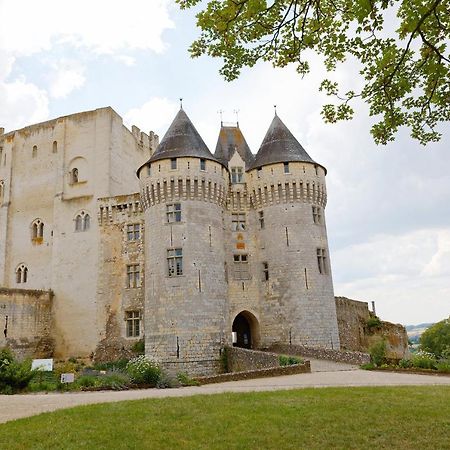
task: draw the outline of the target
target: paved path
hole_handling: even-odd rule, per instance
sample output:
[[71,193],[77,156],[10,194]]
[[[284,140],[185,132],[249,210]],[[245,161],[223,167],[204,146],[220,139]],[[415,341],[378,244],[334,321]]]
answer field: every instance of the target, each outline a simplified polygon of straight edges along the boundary
[[310,387],[359,386],[388,386],[411,385],[450,385],[450,377],[427,375],[420,375],[384,372],[366,371],[355,368],[356,366],[317,360],[311,360],[312,373],[259,379],[227,382],[196,387],[190,387],[171,389],[149,389],[143,390],[64,393],[59,393],[0,396],[0,423],[15,419],[34,415],[44,412],[81,405],[99,403],[150,398],[177,397],[201,394],[212,394],[228,392],[243,392],[294,389]]

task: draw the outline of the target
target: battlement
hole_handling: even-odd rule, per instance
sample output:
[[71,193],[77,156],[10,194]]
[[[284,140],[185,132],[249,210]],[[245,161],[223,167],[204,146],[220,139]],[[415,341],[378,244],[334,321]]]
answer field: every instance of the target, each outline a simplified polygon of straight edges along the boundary
[[98,206],[98,222],[101,227],[109,224],[130,220],[130,218],[136,219],[141,217],[143,212],[140,200],[140,196],[139,193],[132,193],[134,194],[115,196],[117,197],[100,198],[97,200]]

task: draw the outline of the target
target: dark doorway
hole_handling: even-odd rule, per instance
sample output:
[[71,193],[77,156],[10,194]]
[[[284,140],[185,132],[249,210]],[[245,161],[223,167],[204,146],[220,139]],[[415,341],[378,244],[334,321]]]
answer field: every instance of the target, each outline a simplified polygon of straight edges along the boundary
[[241,313],[239,313],[234,320],[232,327],[232,331],[236,333],[236,342],[232,344],[235,346],[245,348],[252,348],[252,342],[251,329],[250,324],[246,317]]

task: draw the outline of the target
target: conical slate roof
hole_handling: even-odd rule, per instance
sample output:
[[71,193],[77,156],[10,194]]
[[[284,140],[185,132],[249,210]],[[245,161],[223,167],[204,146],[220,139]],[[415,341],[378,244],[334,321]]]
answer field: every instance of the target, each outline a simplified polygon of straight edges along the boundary
[[227,165],[231,159],[235,151],[237,151],[245,163],[246,169],[253,163],[254,157],[244,137],[242,132],[238,126],[223,126],[222,124],[220,131],[214,155],[220,161]]
[[249,169],[252,169],[266,165],[281,162],[292,162],[297,161],[315,163],[305,150],[277,115],[276,114],[266,134],[253,163]]
[[184,110],[180,109],[169,128],[154,153],[146,164],[152,162],[163,159],[181,157],[194,157],[203,158],[219,162],[212,154],[199,134]]

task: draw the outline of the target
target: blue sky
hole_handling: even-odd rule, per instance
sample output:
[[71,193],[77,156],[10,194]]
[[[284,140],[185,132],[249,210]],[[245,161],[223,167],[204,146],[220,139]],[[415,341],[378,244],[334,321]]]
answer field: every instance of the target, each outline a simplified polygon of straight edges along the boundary
[[[424,148],[411,139],[405,130],[400,132],[396,141],[385,147],[376,147],[368,133],[372,122],[364,105],[357,106],[357,116],[353,121],[336,125],[326,125],[321,121],[320,108],[327,99],[316,91],[324,72],[320,59],[312,55],[312,73],[302,80],[292,68],[276,69],[265,63],[245,70],[237,81],[228,84],[219,75],[220,61],[204,57],[192,61],[186,49],[197,34],[194,11],[181,11],[169,0],[90,1],[82,0],[75,2],[0,0],[0,16],[10,18],[0,28],[0,125],[8,131],[59,116],[110,105],[121,115],[128,126],[135,124],[145,131],[153,130],[162,136],[178,108],[178,97],[184,97],[184,107],[212,152],[219,132],[221,109],[225,121],[235,121],[234,110],[239,110],[239,123],[252,150],[255,154],[272,119],[274,103],[280,116],[313,158],[328,168],[327,182],[329,198],[326,214],[334,281],[336,294],[366,301],[376,301],[378,314],[384,319],[407,324],[441,320],[450,313],[450,125],[442,125],[442,141]],[[357,88],[360,82],[354,65],[347,63],[332,76],[346,87]]]

